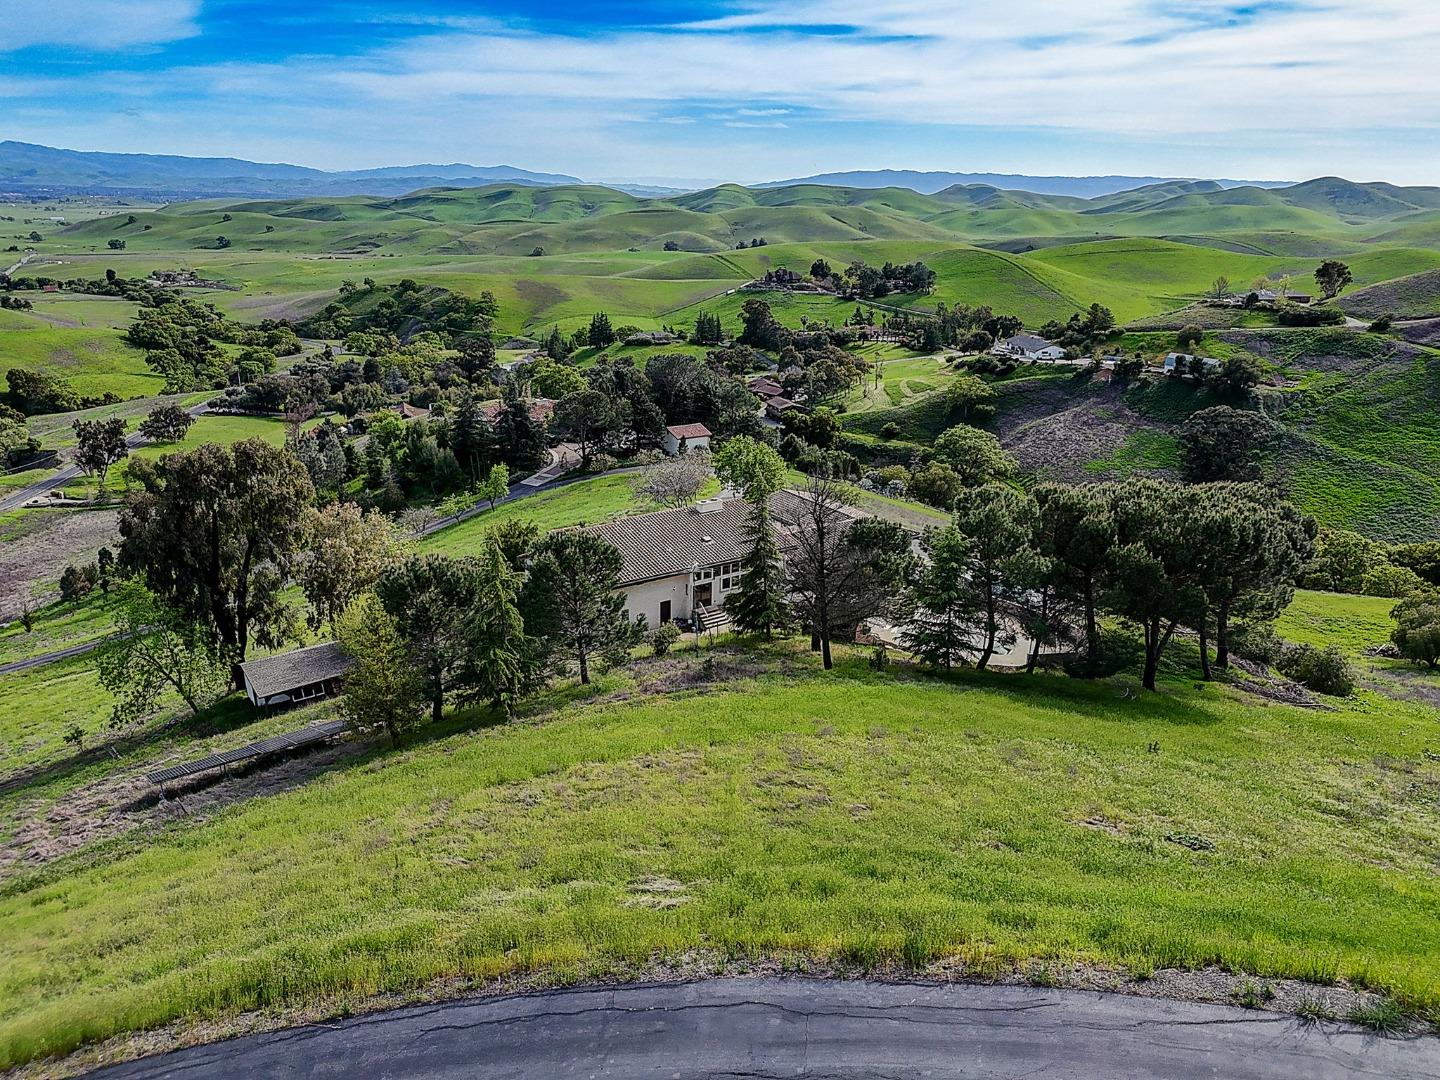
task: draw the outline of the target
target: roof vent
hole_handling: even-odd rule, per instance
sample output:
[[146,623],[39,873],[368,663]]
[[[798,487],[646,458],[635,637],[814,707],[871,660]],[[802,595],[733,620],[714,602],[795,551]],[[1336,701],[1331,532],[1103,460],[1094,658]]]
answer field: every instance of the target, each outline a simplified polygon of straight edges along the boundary
[[714,542],[712,537],[706,536],[701,537],[701,542],[704,544],[711,544]]
[[723,500],[718,498],[713,498],[697,502],[693,507],[694,512],[701,514],[715,512],[723,509],[725,504]]

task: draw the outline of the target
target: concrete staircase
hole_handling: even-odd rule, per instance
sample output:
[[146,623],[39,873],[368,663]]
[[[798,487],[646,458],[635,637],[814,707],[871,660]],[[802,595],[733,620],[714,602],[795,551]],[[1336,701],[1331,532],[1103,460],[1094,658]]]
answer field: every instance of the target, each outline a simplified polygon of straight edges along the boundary
[[728,625],[730,620],[728,615],[723,608],[708,607],[703,605],[697,605],[692,612],[692,620],[698,633],[711,632],[721,629]]

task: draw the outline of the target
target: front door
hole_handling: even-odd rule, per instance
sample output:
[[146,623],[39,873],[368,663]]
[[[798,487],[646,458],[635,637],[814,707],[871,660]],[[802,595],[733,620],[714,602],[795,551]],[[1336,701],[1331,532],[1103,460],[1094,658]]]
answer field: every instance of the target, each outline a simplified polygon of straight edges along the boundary
[[659,611],[659,621],[661,625],[669,623],[672,618],[672,603],[669,599],[661,601]]
[[708,606],[712,603],[713,587],[712,581],[694,585],[693,599],[695,606]]

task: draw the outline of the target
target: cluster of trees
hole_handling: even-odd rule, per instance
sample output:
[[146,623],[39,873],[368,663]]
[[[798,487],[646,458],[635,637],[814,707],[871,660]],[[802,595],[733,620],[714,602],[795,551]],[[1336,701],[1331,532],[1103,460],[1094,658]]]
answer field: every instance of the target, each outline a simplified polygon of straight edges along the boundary
[[852,261],[841,274],[836,274],[824,259],[812,263],[811,276],[818,284],[857,299],[878,299],[894,293],[926,295],[933,291],[937,278],[936,273],[921,261],[905,264],[896,264],[888,261],[880,267],[871,266],[860,260]]
[[[251,382],[273,369],[278,355],[294,355],[300,351],[299,339],[290,327],[270,321],[254,328],[246,327],[224,317],[211,305],[186,297],[141,309],[125,334],[130,345],[146,350],[146,365],[166,378],[165,391],[171,393]],[[233,359],[218,347],[217,341],[245,346]]]
[[406,342],[416,333],[427,331],[437,334],[448,344],[456,344],[468,337],[489,337],[498,308],[493,294],[483,291],[479,298],[471,298],[437,286],[424,285],[408,278],[391,285],[380,285],[367,277],[361,285],[348,281],[342,283],[338,299],[301,324],[299,330],[305,336],[343,339],[353,332],[383,332]]
[[966,352],[983,353],[990,349],[996,341],[1018,334],[1022,328],[1021,320],[1011,315],[996,314],[988,305],[972,306],[959,303],[950,308],[942,302],[937,304],[934,318],[920,320],[916,325],[915,347],[925,351],[937,351],[944,347],[954,347]]
[[1347,593],[1400,599],[1415,594],[1440,589],[1440,543],[1436,541],[1387,545],[1348,530],[1327,528],[1320,530],[1314,559],[1307,568],[1303,584],[1307,588],[1339,593]]
[[58,375],[16,367],[6,370],[6,390],[2,404],[25,416],[74,411],[107,404],[117,404],[122,400],[117,394],[108,391],[100,396],[80,395],[68,378]]
[[102,278],[82,278],[59,279],[46,276],[21,276],[0,283],[7,290],[23,291],[40,290],[54,285],[67,291],[99,296],[114,297],[137,303],[146,307],[155,307],[180,300],[181,293],[164,288],[147,279],[122,277],[113,269],[107,269]]
[[509,715],[519,698],[559,671],[573,666],[583,684],[590,682],[592,666],[624,663],[646,630],[643,622],[630,622],[616,588],[622,560],[617,549],[588,533],[569,531],[541,537],[532,523],[516,523],[490,531],[479,557],[411,556],[384,567],[371,590],[348,603],[337,623],[338,639],[356,663],[347,678],[343,708],[355,724],[384,726],[395,740],[425,717],[438,722],[446,706],[482,702]]
[[1040,330],[1041,336],[1081,355],[1092,352],[1119,333],[1113,313],[1101,304],[1093,303],[1084,314],[1075,313],[1063,324],[1055,320],[1046,323]]
[[1313,550],[1315,523],[1264,487],[1242,484],[1182,485],[1145,479],[1085,487],[1042,486],[1029,495],[997,483],[966,491],[958,498],[954,524],[925,538],[929,565],[913,579],[906,603],[920,614],[909,631],[910,646],[925,660],[945,667],[972,656],[981,667],[1019,626],[1033,642],[1032,667],[1039,650],[1062,639],[1069,625],[1081,626],[1079,673],[1099,674],[1116,669],[1117,658],[1101,633],[1099,615],[1106,612],[1137,626],[1143,638],[1142,685],[1154,690],[1160,665],[1177,629],[1190,628],[1198,635],[1205,678],[1212,676],[1210,645],[1215,645],[1214,667],[1228,667],[1233,624],[1271,620],[1284,609]]
[[8,405],[0,404],[0,469],[6,470],[18,468],[35,459],[41,452],[41,441],[29,431],[20,412]]
[[[369,425],[364,455],[354,463],[363,482],[360,497],[364,503],[394,514],[415,503],[428,504],[466,493],[475,495],[502,470],[507,479],[512,470],[524,475],[539,466],[548,439],[545,425],[533,418],[526,402],[515,397],[503,403],[492,423],[479,408],[482,403],[476,393],[464,391],[451,411],[431,418],[404,421],[395,413],[382,414]],[[299,439],[295,450],[302,461],[336,462],[335,451],[325,446],[326,432],[322,424]],[[346,444],[341,444],[338,451],[348,463],[352,460]]]

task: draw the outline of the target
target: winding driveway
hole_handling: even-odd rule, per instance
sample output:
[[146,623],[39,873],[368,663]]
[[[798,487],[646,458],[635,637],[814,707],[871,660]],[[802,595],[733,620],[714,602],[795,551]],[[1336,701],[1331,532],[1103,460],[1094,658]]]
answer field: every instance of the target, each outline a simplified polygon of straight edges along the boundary
[[1070,1080],[1262,1080],[1371,1077],[1404,1080],[1440,1076],[1440,1039],[1383,1039],[1344,1025],[1307,1026],[1292,1017],[1231,1007],[1069,990],[988,986],[891,984],[760,978],[561,991],[421,1006],[241,1038],[115,1066],[90,1075],[107,1080],[347,1077],[442,1080],[465,1078],[848,1078],[1066,1078]]

